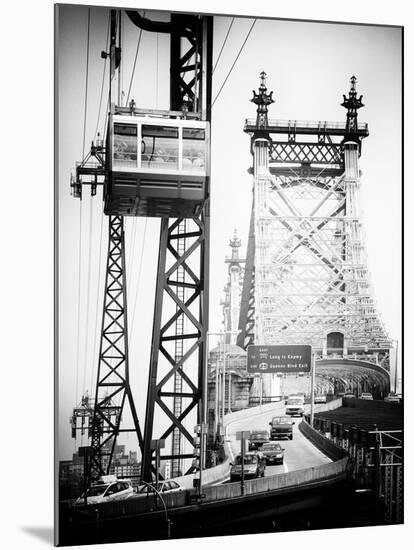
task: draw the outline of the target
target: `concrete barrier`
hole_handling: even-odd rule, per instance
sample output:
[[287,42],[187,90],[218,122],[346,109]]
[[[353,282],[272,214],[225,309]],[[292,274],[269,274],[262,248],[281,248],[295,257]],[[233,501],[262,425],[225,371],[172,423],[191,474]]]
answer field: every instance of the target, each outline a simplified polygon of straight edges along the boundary
[[[257,495],[271,491],[293,488],[347,474],[348,470],[348,455],[337,461],[315,467],[303,469],[267,477],[244,481],[244,495],[242,495],[240,482],[207,487],[203,487],[203,502],[213,502],[251,495]],[[191,496],[195,496],[195,490],[163,495],[163,499],[156,499],[152,496],[137,498],[133,498],[124,501],[101,504],[94,506],[94,513],[98,512],[101,519],[108,517],[115,517],[135,515],[156,510],[161,510],[187,506],[191,504]]]
[[[277,475],[245,481],[244,486],[244,495],[252,495],[279,489],[292,488],[307,483],[319,481],[347,473],[348,469],[348,457],[346,456],[337,461],[311,468],[303,469]],[[204,497],[203,502],[222,500],[241,496],[241,483],[233,483],[212,487],[207,487],[203,489]]]
[[312,427],[310,425],[306,420],[302,420],[302,421],[299,425],[299,429],[303,435],[309,439],[315,446],[325,454],[332,460],[337,461],[343,459],[349,455],[343,448],[338,446],[331,440],[327,438]]

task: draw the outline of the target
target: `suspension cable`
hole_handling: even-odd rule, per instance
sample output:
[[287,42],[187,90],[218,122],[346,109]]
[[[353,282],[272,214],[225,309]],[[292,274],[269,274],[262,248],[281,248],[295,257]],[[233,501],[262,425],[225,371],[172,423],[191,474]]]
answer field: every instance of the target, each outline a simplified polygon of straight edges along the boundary
[[[130,83],[127,96],[126,105],[128,105],[132,85],[134,78],[135,71],[138,54],[140,46],[141,39],[142,33],[142,29],[141,27],[139,34],[136,52],[133,67]],[[145,17],[145,10],[143,13],[143,17]]]
[[84,116],[83,137],[82,158],[83,162],[85,158],[85,148],[86,130],[87,110],[88,88],[89,59],[90,39],[90,20],[91,10],[92,9],[88,8],[88,15],[87,38],[87,48],[86,67],[85,90]]
[[241,47],[229,71],[226,77],[215,98],[212,103],[212,108],[220,95],[237,61],[242,52],[243,49],[250,35],[257,20],[255,18]]
[[[101,113],[102,104],[104,87],[105,81],[106,69],[107,63],[107,59],[105,56],[104,64],[102,80],[100,95],[99,103],[99,107],[96,126],[94,134],[94,139],[95,141],[96,137],[98,130]],[[106,39],[106,44],[105,51],[107,52],[109,47],[109,43],[110,23],[110,14],[108,17],[108,23]]]
[[222,54],[223,50],[228,38],[229,34],[234,22],[235,18],[233,17],[231,21],[228,29],[223,43],[220,51],[217,58],[212,71],[213,75],[219,61]]

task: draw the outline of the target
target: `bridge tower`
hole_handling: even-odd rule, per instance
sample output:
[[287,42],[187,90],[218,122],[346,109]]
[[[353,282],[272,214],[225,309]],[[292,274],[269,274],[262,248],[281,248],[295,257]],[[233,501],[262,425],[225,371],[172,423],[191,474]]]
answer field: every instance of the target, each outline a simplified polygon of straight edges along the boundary
[[[238,344],[245,348],[251,343],[260,344],[311,344],[318,357],[336,357],[369,360],[389,370],[389,352],[392,345],[377,311],[370,286],[361,227],[358,194],[360,183],[359,159],[362,139],[368,136],[368,125],[358,121],[358,110],[363,107],[362,96],[357,96],[355,75],[351,79],[349,95],[343,97],[342,106],[347,109],[346,123],[268,120],[268,106],[273,102],[272,93],[267,91],[265,73],[261,73],[258,93],[254,92],[251,101],[257,105],[257,118],[246,120],[244,130],[251,138],[253,193],[250,234],[246,260],[246,270],[241,305]],[[274,392],[273,381],[269,379],[265,381],[263,392]]]
[[224,289],[225,297],[221,303],[223,307],[223,318],[226,344],[236,344],[237,332],[240,314],[240,306],[241,292],[245,259],[240,258],[239,254],[239,250],[241,246],[241,240],[237,235],[237,231],[235,228],[233,237],[229,243],[231,250],[231,256],[225,258],[225,262],[228,266],[228,279]]

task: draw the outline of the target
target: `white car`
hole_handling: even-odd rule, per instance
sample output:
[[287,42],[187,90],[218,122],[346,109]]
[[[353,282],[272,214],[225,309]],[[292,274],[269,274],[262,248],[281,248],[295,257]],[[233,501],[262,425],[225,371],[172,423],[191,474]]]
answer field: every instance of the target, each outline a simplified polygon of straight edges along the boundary
[[389,402],[395,402],[399,403],[401,402],[401,398],[397,395],[395,394],[390,394],[384,398],[384,401]]
[[[132,486],[130,480],[119,479],[111,482],[93,484],[86,492],[87,501],[87,505],[109,502],[126,499],[134,495],[134,491]],[[85,497],[83,493],[73,504],[75,506],[83,506],[85,503]]]
[[314,403],[316,404],[321,403],[326,403],[327,401],[326,395],[322,394],[318,394],[320,395],[315,395],[314,399]]
[[367,392],[362,392],[359,398],[363,400],[373,400],[373,397],[371,393]]
[[[157,489],[158,493],[164,494],[169,493],[180,492],[184,490],[180,484],[173,480],[165,480],[158,483]],[[145,496],[155,495],[156,493],[154,489],[155,483],[154,486],[146,485],[142,485],[138,487],[136,496],[140,497]]]

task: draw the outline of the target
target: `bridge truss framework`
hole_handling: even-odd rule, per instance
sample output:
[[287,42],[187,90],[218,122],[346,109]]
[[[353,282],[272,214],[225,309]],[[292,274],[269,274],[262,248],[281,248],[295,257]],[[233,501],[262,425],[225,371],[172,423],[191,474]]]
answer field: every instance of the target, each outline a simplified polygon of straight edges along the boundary
[[367,266],[359,203],[361,140],[368,135],[368,124],[358,123],[357,112],[363,105],[356,91],[356,78],[352,76],[350,92],[342,104],[347,110],[347,121],[343,123],[268,120],[268,106],[273,102],[272,93],[267,93],[266,74],[262,72],[259,90],[251,101],[257,105],[257,118],[246,120],[244,131],[250,135],[253,160],[253,195],[251,221],[246,259],[246,272],[241,303],[238,344],[245,349],[251,343],[267,345],[280,344],[309,344],[322,356],[333,354],[371,360],[389,369],[389,351],[392,345],[376,307],[372,292]]

